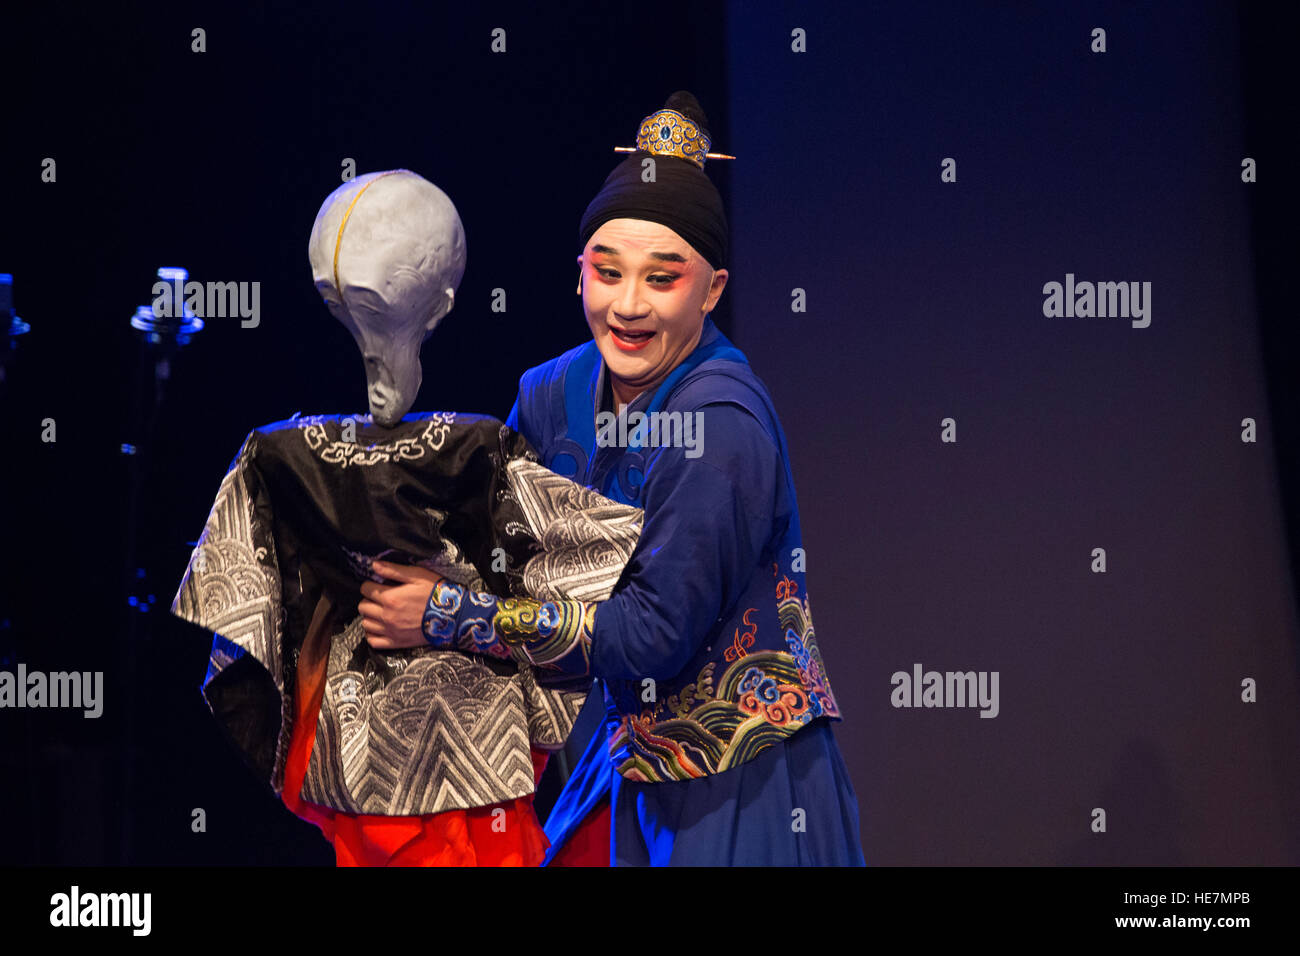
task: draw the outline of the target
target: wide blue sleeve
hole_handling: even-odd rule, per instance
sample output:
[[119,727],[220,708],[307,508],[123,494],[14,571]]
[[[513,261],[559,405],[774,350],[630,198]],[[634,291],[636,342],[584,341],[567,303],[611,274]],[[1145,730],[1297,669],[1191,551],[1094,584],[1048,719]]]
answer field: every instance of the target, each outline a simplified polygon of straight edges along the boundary
[[668,447],[656,449],[647,469],[641,498],[646,515],[641,536],[618,587],[607,601],[599,604],[570,600],[544,602],[479,594],[450,584],[433,592],[424,619],[426,637],[433,645],[504,657],[570,675],[588,674],[609,679],[670,679],[682,671],[711,630],[740,597],[785,515],[776,514],[784,466],[774,441],[753,415],[736,405],[718,404],[701,408],[703,425],[698,448]]

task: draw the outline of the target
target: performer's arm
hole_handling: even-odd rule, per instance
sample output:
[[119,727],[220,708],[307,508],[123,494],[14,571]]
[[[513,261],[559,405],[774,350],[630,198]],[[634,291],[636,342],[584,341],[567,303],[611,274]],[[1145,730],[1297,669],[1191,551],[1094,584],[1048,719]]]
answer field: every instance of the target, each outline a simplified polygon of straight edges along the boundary
[[[642,493],[646,517],[643,531],[621,583],[608,600],[598,603],[570,600],[540,601],[480,594],[445,580],[433,589],[423,620],[425,639],[437,646],[515,659],[539,669],[616,679],[669,679],[681,671],[712,627],[738,600],[771,536],[784,470],[776,445],[750,413],[734,405],[705,406],[701,455],[688,458],[686,447],[659,448]],[[788,520],[788,511],[775,520]]]

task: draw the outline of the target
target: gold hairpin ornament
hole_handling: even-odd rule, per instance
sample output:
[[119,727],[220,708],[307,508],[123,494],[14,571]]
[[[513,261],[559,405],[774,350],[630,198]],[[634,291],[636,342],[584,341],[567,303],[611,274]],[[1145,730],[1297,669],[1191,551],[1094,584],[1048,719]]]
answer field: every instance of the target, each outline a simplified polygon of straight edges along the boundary
[[638,132],[635,147],[615,147],[616,152],[630,152],[642,151],[657,155],[671,155],[690,161],[702,169],[706,159],[736,159],[732,155],[709,152],[710,140],[690,118],[675,110],[662,109],[643,119]]

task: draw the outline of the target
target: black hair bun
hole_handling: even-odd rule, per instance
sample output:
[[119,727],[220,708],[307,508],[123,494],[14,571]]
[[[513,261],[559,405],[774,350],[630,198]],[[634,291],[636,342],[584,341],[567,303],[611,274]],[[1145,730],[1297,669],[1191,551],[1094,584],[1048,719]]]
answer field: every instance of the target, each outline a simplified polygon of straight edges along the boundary
[[711,140],[712,136],[709,130],[707,117],[695,96],[688,91],[680,90],[670,95],[665,103],[663,108],[674,110],[688,117],[698,126],[703,134]]

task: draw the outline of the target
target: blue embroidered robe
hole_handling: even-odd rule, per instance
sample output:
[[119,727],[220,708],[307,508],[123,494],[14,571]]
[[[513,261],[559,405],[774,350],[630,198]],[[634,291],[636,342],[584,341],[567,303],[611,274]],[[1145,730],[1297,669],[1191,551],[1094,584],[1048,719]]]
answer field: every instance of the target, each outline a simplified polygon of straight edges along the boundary
[[815,640],[805,585],[797,506],[783,431],[765,387],[740,352],[707,317],[698,347],[658,387],[639,396],[624,413],[680,413],[703,425],[694,443],[654,444],[634,432],[626,446],[598,438],[596,416],[607,395],[603,361],[592,341],[524,374],[508,424],[522,432],[551,469],[618,501],[646,509],[643,535],[612,596],[596,608],[589,663],[605,699],[605,718],[577,763],[545,827],[554,852],[605,795],[612,802],[611,864],[862,865],[856,797],[829,723],[841,719]]

